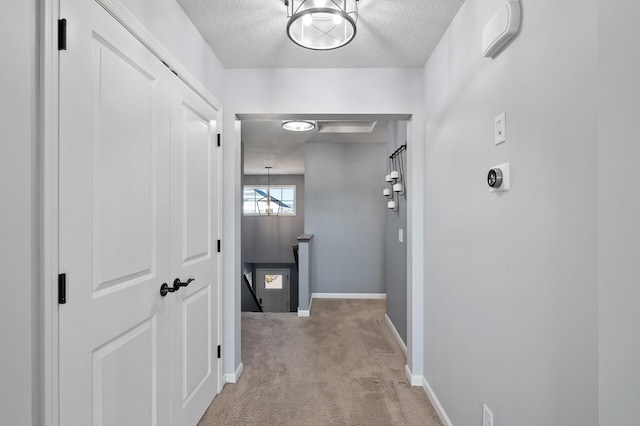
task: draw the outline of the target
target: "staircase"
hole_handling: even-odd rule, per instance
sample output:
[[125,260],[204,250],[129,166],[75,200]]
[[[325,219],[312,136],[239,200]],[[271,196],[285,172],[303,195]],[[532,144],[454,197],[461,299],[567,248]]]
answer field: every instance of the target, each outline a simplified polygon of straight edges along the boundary
[[[252,300],[253,303],[250,304],[253,306],[249,309],[243,309],[243,311],[260,312],[264,312],[262,306],[259,301],[257,297],[253,287],[244,273],[243,276],[243,280],[245,284],[243,291],[243,301]],[[244,295],[248,293],[251,295],[250,298]]]

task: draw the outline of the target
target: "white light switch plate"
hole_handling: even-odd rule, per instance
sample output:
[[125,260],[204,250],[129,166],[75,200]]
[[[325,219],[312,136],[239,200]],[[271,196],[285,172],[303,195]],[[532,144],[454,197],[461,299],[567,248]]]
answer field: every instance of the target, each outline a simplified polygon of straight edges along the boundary
[[403,231],[402,227],[401,229],[400,227],[398,235],[399,241],[400,243],[404,242]]
[[494,122],[494,133],[495,145],[498,145],[502,143],[506,142],[506,113],[503,113],[495,117]]

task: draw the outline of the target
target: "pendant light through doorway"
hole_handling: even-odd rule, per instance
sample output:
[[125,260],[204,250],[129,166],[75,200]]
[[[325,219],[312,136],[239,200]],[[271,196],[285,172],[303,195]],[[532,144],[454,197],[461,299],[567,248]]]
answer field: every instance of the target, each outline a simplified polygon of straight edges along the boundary
[[[260,216],[279,216],[280,207],[279,203],[273,201],[275,201],[271,195],[270,174],[271,166],[266,166],[267,172],[267,183],[266,194],[264,194],[262,198],[256,200],[256,209]],[[273,204],[277,204],[277,210],[274,211]]]

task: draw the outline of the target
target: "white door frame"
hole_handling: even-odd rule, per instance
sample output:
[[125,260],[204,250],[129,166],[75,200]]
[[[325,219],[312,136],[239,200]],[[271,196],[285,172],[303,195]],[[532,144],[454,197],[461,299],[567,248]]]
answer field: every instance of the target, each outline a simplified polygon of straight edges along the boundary
[[[59,0],[39,0],[40,31],[38,42],[40,63],[39,68],[39,101],[40,161],[39,165],[40,175],[40,244],[41,300],[39,320],[42,352],[41,363],[41,423],[46,426],[59,426],[59,419],[58,320],[57,283],[58,271],[58,140],[59,100],[58,83],[59,79],[58,62],[59,55],[58,46],[58,21],[61,17]],[[95,0],[154,54],[179,76],[185,83],[208,103],[217,110],[218,132],[223,134],[223,114],[222,105],[118,0]],[[222,267],[224,260],[222,253],[218,258],[218,282],[216,298],[218,305],[218,342],[222,337]],[[217,180],[218,213],[217,234],[222,237],[222,155],[218,155]],[[219,376],[218,393],[224,384],[223,359],[218,359]]]
[[229,130],[223,138],[224,173],[226,178],[223,197],[224,208],[223,247],[224,256],[223,288],[224,305],[230,307],[224,314],[223,339],[224,369],[228,383],[235,383],[239,378],[244,368],[241,357],[240,291],[241,267],[241,224],[242,210],[241,199],[237,196],[241,191],[241,121],[245,119],[267,118],[276,120],[290,118],[335,120],[354,119],[371,120],[382,119],[407,121],[407,144],[411,154],[407,156],[407,172],[411,183],[410,196],[407,200],[407,343],[407,363],[405,367],[405,373],[412,386],[422,386],[424,371],[424,332],[425,241],[424,216],[425,193],[419,189],[424,188],[425,176],[424,166],[425,150],[422,113],[418,112],[412,113],[397,113],[383,112],[379,113],[327,114],[309,113],[285,114],[272,111],[260,113],[246,113],[242,111],[230,111],[225,119]]

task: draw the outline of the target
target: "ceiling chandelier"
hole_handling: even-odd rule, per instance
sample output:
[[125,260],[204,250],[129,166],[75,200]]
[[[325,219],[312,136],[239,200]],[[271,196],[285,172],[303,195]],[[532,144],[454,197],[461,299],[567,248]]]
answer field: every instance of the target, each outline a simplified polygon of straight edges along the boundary
[[305,48],[316,50],[329,50],[341,47],[349,43],[356,36],[356,25],[358,12],[357,7],[357,0],[285,0],[289,20],[287,26],[287,34],[293,42]]

